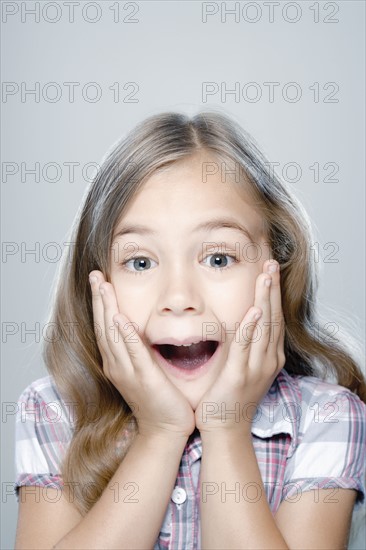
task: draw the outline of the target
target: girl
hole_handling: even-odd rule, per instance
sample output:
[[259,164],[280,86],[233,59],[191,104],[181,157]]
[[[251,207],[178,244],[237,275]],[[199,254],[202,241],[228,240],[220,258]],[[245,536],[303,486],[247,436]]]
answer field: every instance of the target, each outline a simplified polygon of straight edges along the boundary
[[193,117],[169,112],[149,117],[109,152],[86,197],[74,228],[71,264],[63,260],[50,321],[54,330],[44,346],[44,358],[50,374],[25,388],[18,402],[16,462],[19,512],[16,548],[180,549],[213,548],[346,548],[353,507],[364,501],[366,384],[361,370],[345,345],[317,324],[316,303],[317,275],[310,251],[311,227],[301,206],[266,166],[266,161],[248,134],[226,115],[205,111]]

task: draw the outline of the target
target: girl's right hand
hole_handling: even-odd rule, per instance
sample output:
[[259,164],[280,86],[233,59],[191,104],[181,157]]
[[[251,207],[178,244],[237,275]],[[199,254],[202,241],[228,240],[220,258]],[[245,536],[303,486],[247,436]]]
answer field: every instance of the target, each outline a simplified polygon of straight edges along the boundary
[[[145,435],[175,435],[187,438],[195,429],[195,419],[194,412],[191,406],[182,394],[170,381],[152,358],[148,350],[136,332],[131,333],[131,328],[136,328],[136,324],[132,324],[126,317],[119,312],[117,300],[113,285],[105,281],[102,272],[94,270],[89,274],[92,294],[93,313],[98,347],[102,357],[104,374],[116,388],[131,408],[138,424],[139,433]],[[118,320],[118,327],[113,323]]]

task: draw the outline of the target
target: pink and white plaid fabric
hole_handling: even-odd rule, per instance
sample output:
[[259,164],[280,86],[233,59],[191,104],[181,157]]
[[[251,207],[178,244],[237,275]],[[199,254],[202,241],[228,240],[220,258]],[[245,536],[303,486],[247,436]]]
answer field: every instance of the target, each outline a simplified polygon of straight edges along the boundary
[[[302,492],[324,488],[334,488],[334,497],[339,488],[349,488],[357,490],[356,508],[365,501],[366,435],[366,405],[354,394],[346,388],[310,376],[290,375],[283,368],[258,408],[252,424],[252,439],[268,502],[272,512],[276,512],[282,500],[296,501]],[[19,397],[16,421],[15,465],[16,471],[15,492],[19,500],[18,487],[36,485],[55,488],[62,492],[63,482],[60,473],[60,464],[73,433],[73,418],[74,406],[62,400],[51,376],[46,376],[35,381],[26,388]],[[200,526],[199,507],[202,491],[199,480],[202,446],[199,432],[195,430],[188,440],[182,456],[174,488],[184,495],[184,502],[179,503],[173,494],[168,506],[158,539],[153,549],[200,549]],[[256,488],[248,486],[247,499],[258,498]],[[227,488],[227,499],[236,498],[236,488]]]

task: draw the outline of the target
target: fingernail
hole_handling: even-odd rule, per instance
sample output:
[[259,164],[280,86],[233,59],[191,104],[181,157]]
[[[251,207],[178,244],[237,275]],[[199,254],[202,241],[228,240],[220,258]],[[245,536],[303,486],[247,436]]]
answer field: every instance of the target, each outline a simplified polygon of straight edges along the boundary
[[254,316],[254,321],[256,321],[262,316],[262,312],[258,312],[260,313],[256,313]]
[[270,265],[269,263],[267,270],[269,273],[273,273],[277,271],[278,265],[277,263],[271,263]]
[[271,285],[272,281],[272,279],[271,278],[267,278],[267,280],[266,278],[264,284],[268,287]]
[[95,283],[97,282],[97,278],[93,275],[94,276],[89,276],[89,280],[91,284]]

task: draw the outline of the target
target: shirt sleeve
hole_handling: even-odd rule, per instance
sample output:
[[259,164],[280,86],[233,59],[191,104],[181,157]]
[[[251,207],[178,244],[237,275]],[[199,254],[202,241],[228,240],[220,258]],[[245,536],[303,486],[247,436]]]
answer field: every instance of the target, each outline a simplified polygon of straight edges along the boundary
[[40,486],[49,488],[62,489],[63,484],[61,474],[61,461],[64,456],[71,437],[71,431],[67,411],[52,389],[52,385],[42,382],[48,380],[48,376],[29,385],[20,395],[17,404],[15,431],[15,495],[19,503],[19,486]]
[[366,454],[366,407],[359,397],[347,389],[337,385],[337,391],[324,392],[325,385],[321,383],[305,389],[304,395],[308,395],[306,406],[302,410],[301,419],[299,425],[298,443],[294,452],[288,461],[285,473],[285,481],[281,498],[294,502],[300,498],[302,492],[310,490],[327,489],[333,488],[334,492],[328,497],[330,502],[336,502],[338,490],[342,488],[355,489],[357,492],[356,507],[365,502]]

